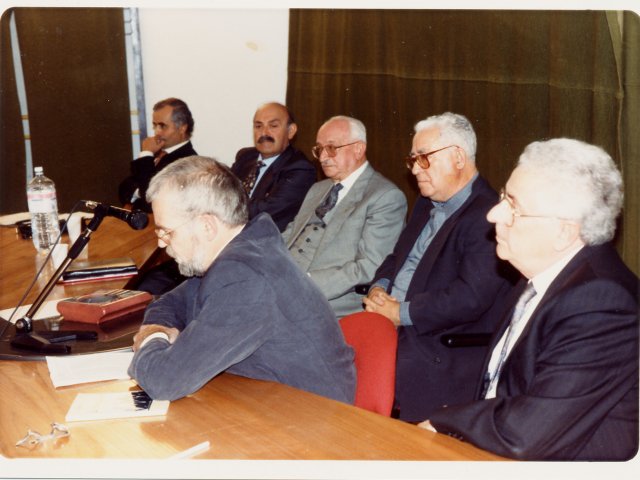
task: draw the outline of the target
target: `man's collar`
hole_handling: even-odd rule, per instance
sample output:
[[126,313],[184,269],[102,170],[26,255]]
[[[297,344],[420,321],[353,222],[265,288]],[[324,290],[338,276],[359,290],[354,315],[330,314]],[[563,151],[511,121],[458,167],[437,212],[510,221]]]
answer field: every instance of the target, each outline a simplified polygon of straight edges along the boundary
[[[349,189],[357,180],[364,171],[369,163],[365,160],[363,164],[355,170],[344,179],[339,182],[343,185],[344,189]],[[333,183],[338,183],[337,181]]]
[[191,140],[187,140],[183,142],[175,145],[171,147],[166,148],[162,149],[167,153],[171,153],[175,151],[188,143]]

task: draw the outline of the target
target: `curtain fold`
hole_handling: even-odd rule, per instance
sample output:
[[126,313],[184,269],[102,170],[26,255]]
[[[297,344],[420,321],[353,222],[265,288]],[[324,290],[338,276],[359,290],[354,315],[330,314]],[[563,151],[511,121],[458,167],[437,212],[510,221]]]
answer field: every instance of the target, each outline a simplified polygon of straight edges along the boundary
[[[632,141],[627,133],[638,127],[638,116],[630,117],[629,88],[637,88],[637,72],[630,75],[629,67],[634,61],[637,69],[638,43],[628,43],[630,32],[637,31],[638,17],[625,12],[622,38],[618,16],[607,12],[573,11],[321,10],[290,11],[289,65],[287,103],[296,116],[299,126],[297,146],[308,152],[314,143],[316,131],[324,120],[336,114],[351,115],[363,121],[368,129],[367,155],[373,166],[404,190],[412,204],[417,195],[415,184],[402,159],[410,150],[414,123],[428,116],[448,111],[464,114],[471,120],[478,136],[477,164],[481,172],[497,190],[503,185],[524,147],[532,141],[553,137],[570,137],[600,145],[608,151],[621,166],[628,189],[638,181],[628,176]],[[617,241],[626,261],[636,272],[640,272],[640,264],[632,252],[638,249],[638,198],[630,195],[625,204],[624,226]]]

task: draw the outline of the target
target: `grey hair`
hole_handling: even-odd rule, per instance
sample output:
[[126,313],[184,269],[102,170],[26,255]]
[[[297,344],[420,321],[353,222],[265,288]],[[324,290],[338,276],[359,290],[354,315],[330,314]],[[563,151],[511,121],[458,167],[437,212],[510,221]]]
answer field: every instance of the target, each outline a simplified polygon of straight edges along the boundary
[[416,133],[429,128],[438,128],[440,131],[440,138],[446,139],[447,143],[456,145],[464,149],[471,162],[475,163],[477,144],[477,140],[475,132],[469,120],[463,115],[450,112],[446,112],[441,114],[428,117],[416,123],[414,129]]
[[361,141],[366,144],[367,142],[366,132],[366,128],[364,124],[360,120],[350,117],[342,115],[332,117],[324,122],[323,126],[333,121],[343,121],[348,122],[351,141]]
[[604,243],[612,239],[615,233],[617,217],[621,210],[623,202],[623,190],[622,177],[612,158],[601,148],[578,140],[562,138],[533,142],[527,146],[519,158],[518,166],[534,168],[544,175],[558,216],[576,221],[581,225],[581,238],[586,245],[596,245]]
[[190,156],[178,160],[168,165],[152,178],[146,194],[146,199],[150,204],[161,190],[165,188],[180,192],[181,205],[176,206],[186,214],[190,215],[213,214],[222,222],[232,227],[246,224],[248,220],[248,200],[241,182],[231,171],[228,167],[212,158],[199,156]]
[[194,127],[194,120],[191,112],[185,102],[177,98],[171,97],[157,102],[153,107],[153,111],[156,111],[168,106],[172,107],[172,115],[171,119],[176,126],[179,127],[183,125],[187,125],[186,133],[189,138],[192,136]]

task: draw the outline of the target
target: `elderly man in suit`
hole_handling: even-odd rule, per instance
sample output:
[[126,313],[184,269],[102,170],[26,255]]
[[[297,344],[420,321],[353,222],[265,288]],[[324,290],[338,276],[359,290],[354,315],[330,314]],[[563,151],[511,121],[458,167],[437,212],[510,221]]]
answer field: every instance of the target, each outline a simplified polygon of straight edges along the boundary
[[151,211],[151,206],[145,199],[146,192],[151,178],[165,167],[178,159],[197,154],[190,141],[193,132],[194,122],[191,112],[185,102],[176,98],[168,98],[158,102],[154,105],[152,118],[154,135],[144,139],[141,145],[141,151],[137,159],[131,161],[131,176],[127,177],[119,186],[119,197],[122,204],[149,212]]
[[612,159],[601,148],[572,139],[554,139],[531,144],[525,149],[501,194],[500,201],[488,214],[489,221],[495,224],[498,256],[512,264],[523,276],[509,302],[504,320],[495,334],[478,380],[475,400],[433,412],[422,426],[455,436],[503,456],[535,460],[629,460],[638,452],[638,278],[624,264],[611,244],[622,203],[622,178]]
[[235,161],[230,169],[242,180],[245,190],[249,196],[249,214],[251,219],[261,212],[268,213],[282,232],[298,211],[307,192],[316,180],[316,169],[303,153],[290,144],[297,131],[297,126],[290,111],[282,104],[272,102],[260,106],[255,113],[253,121],[254,147],[243,148],[237,153]]
[[497,194],[479,174],[475,164],[476,138],[472,125],[465,116],[448,112],[427,118],[416,125],[411,154],[407,159],[407,166],[416,178],[420,194],[410,218],[393,251],[385,260],[375,274],[374,284],[364,301],[367,311],[378,312],[388,317],[399,327],[395,405],[399,418],[408,421],[422,421],[434,409],[442,405],[473,398],[474,385],[486,347],[449,348],[441,341],[444,335],[492,331],[498,321],[492,311],[494,301],[510,288],[507,269],[496,257],[493,227],[486,219],[486,214],[497,200]]
[[306,196],[299,212],[282,235],[295,261],[320,288],[328,300],[338,318],[357,311],[362,311],[363,286],[370,282],[377,267],[391,249],[403,226],[407,207],[405,195],[391,182],[375,171],[366,159],[366,129],[360,120],[344,116],[336,116],[326,121],[320,128],[312,151],[315,158],[319,159],[323,171],[327,178],[313,185]]

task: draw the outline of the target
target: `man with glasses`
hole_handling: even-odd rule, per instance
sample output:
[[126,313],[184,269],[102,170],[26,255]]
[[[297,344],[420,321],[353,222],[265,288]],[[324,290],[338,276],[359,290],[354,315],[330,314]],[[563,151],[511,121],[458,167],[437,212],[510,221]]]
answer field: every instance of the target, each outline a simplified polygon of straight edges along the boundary
[[253,120],[254,147],[243,148],[237,154],[231,169],[242,181],[249,198],[249,215],[251,219],[262,212],[269,213],[281,232],[292,221],[298,211],[307,192],[316,180],[316,169],[303,153],[290,144],[297,132],[297,126],[288,108],[280,103],[271,102],[260,106],[255,113]]
[[249,221],[246,195],[240,180],[224,165],[206,157],[188,157],[171,164],[153,178],[146,196],[153,207],[159,246],[175,259],[182,274],[190,278],[146,308],[143,324],[134,339],[134,356],[128,372],[152,398],[174,400],[195,392],[216,375],[224,371],[247,377],[278,382],[348,403],[354,400],[355,376],[352,350],[346,344],[329,304],[315,285],[293,262],[284,244],[280,233],[268,214],[263,213]]
[[611,243],[622,204],[622,178],[610,156],[600,148],[580,141],[562,138],[533,143],[526,147],[508,181],[499,202],[488,213],[488,220],[495,224],[498,256],[518,269],[523,277],[507,301],[504,317],[491,342],[491,346],[476,382],[476,392],[473,401],[433,412],[421,426],[452,435],[503,456],[536,460],[626,461],[638,454],[638,278],[624,264]]
[[312,153],[319,162],[327,179],[318,182],[312,186],[305,198],[299,212],[282,235],[296,263],[320,288],[328,300],[338,318],[351,313],[362,310],[362,299],[377,267],[391,250],[403,226],[407,207],[405,195],[391,182],[375,171],[366,159],[366,129],[360,120],[344,116],[337,116],[328,120],[320,127]]
[[475,164],[476,138],[473,128],[467,118],[461,115],[448,112],[427,118],[416,125],[411,154],[406,160],[407,166],[416,178],[420,194],[410,218],[393,251],[385,260],[375,274],[374,284],[364,300],[366,310],[383,314],[399,326],[395,408],[399,418],[408,421],[422,421],[437,407],[471,399],[486,345],[452,348],[444,345],[443,338],[450,334],[473,334],[492,331],[498,320],[491,310],[495,300],[511,287],[506,266],[496,258],[494,228],[486,219],[486,214],[497,199],[497,194],[479,174]]

